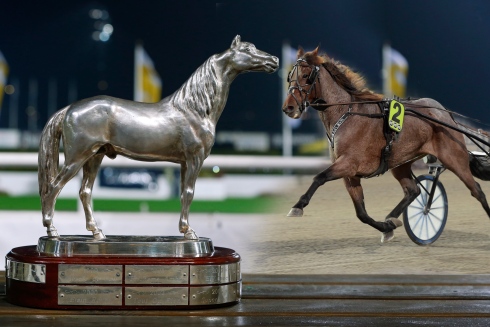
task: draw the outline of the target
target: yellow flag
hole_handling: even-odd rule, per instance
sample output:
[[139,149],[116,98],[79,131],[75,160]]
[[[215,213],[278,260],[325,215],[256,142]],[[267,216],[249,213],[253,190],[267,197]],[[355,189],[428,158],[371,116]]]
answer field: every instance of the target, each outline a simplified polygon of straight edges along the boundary
[[161,98],[161,94],[162,84],[161,79],[155,68],[152,60],[141,45],[136,45],[135,50],[135,59],[134,80],[135,78],[134,87],[134,100],[140,102],[149,102],[147,103],[158,102]]
[[0,50],[0,108],[1,110],[4,91],[4,89],[7,83],[7,78],[9,70],[8,64],[7,63]]
[[397,96],[402,98],[406,96],[406,92],[408,71],[408,62],[404,56],[399,52],[388,45],[383,45],[383,61],[384,79],[383,92],[386,97]]

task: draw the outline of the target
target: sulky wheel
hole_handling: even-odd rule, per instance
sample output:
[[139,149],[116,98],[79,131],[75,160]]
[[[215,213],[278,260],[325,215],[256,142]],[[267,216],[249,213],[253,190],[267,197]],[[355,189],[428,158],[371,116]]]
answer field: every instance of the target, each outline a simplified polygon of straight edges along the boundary
[[428,208],[427,206],[435,177],[429,174],[416,177],[423,187],[420,194],[405,210],[403,214],[403,219],[406,232],[412,241],[419,245],[427,245],[436,241],[442,233],[446,223],[448,212],[448,204],[446,192],[442,184],[438,180],[435,186],[432,201]]

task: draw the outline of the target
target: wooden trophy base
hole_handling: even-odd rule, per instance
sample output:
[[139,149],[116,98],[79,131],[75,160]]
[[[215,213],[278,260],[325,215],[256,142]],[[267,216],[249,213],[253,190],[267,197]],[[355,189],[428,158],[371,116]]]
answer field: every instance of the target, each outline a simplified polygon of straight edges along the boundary
[[6,297],[8,302],[22,306],[51,309],[92,309],[107,310],[122,309],[126,310],[139,309],[173,309],[213,307],[238,303],[241,297],[241,284],[240,257],[233,249],[214,247],[210,239],[202,238],[196,241],[185,240],[181,237],[167,237],[109,236],[101,242],[87,236],[62,236],[58,238],[41,237],[37,246],[28,246],[15,248],[6,255]]

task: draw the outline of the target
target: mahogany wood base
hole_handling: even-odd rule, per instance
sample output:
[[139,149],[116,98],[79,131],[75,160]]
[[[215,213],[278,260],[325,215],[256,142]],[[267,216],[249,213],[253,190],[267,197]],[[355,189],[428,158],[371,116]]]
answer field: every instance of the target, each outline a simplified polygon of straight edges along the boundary
[[104,255],[88,256],[57,257],[40,254],[34,245],[15,248],[6,256],[7,267],[6,278],[6,300],[12,304],[34,308],[82,310],[93,309],[103,310],[164,309],[184,309],[222,306],[238,303],[241,298],[241,285],[240,256],[232,249],[216,247],[211,254],[198,257],[149,257]]

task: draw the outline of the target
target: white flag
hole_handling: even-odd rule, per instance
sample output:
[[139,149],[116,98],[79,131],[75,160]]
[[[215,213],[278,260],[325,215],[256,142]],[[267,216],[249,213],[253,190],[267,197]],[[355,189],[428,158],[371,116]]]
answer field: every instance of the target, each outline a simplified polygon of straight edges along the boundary
[[7,79],[9,68],[7,63],[3,55],[0,50],[0,108],[1,110],[4,91],[4,89],[7,83]]
[[383,45],[383,91],[385,96],[388,97],[395,96],[402,97],[406,96],[407,81],[408,71],[408,62],[404,56],[399,52],[388,45]]
[[162,84],[161,79],[157,72],[151,59],[147,53],[141,45],[136,45],[135,49],[134,90],[134,100],[140,102],[146,102],[150,103],[157,102],[161,99],[161,94]]

